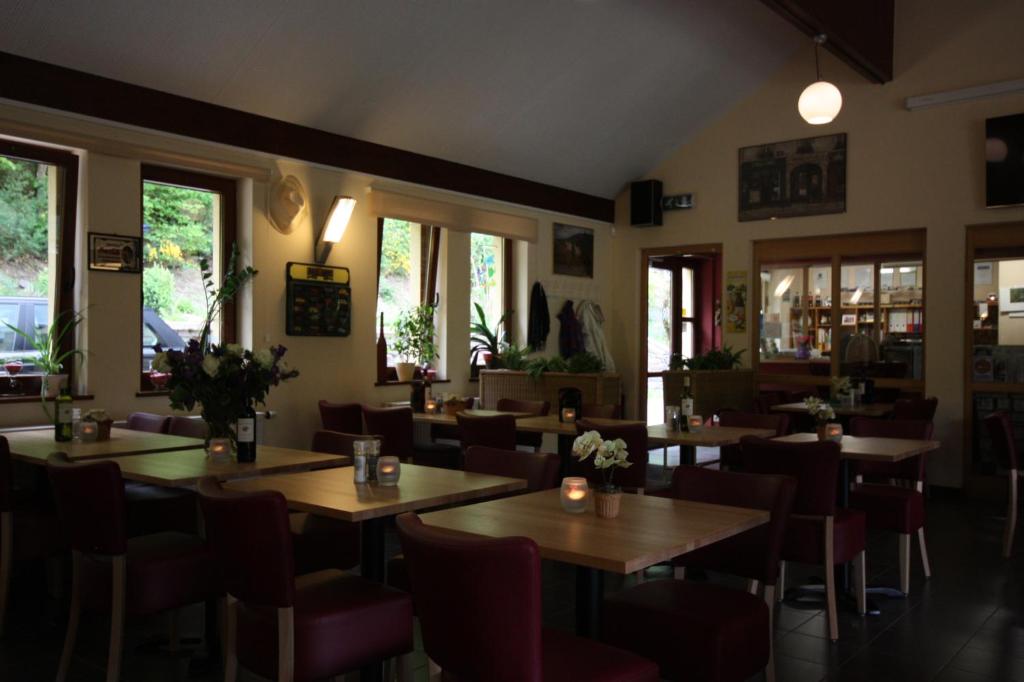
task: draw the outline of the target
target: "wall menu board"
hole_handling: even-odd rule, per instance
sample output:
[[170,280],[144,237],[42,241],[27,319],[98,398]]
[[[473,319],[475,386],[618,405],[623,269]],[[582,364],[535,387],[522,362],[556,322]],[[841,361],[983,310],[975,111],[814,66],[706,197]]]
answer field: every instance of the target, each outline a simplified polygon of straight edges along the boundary
[[348,268],[303,263],[289,262],[286,266],[286,333],[291,336],[326,336],[349,337],[351,325],[351,298],[350,275]]

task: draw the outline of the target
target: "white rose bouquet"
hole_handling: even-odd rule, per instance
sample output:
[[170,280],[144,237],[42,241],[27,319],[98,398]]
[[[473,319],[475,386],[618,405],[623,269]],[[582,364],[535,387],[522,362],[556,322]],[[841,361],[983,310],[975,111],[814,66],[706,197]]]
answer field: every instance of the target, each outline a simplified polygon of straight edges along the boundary
[[628,460],[628,453],[626,443],[622,439],[604,440],[598,431],[588,431],[574,439],[573,454],[581,463],[594,454],[594,466],[601,472],[603,481],[602,489],[609,492],[616,490],[613,481],[615,471],[619,468],[627,468],[633,465]]
[[836,416],[833,407],[829,404],[816,397],[809,397],[804,399],[804,404],[808,412],[816,421],[819,425],[823,425],[835,419]]

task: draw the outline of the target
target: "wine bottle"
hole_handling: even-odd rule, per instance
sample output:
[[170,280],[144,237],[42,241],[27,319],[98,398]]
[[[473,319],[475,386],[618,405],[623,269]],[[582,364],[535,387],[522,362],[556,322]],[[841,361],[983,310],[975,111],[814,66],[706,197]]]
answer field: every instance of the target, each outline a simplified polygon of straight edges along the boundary
[[684,417],[688,417],[693,415],[693,398],[691,390],[691,378],[689,372],[686,372],[683,377],[683,387],[680,400],[681,414]]
[[256,412],[250,404],[246,409],[243,417],[239,418],[236,424],[237,454],[237,462],[254,462],[256,458]]
[[380,313],[380,327],[379,336],[377,342],[377,380],[382,383],[387,381],[387,345],[384,333],[384,314]]
[[55,401],[54,434],[56,442],[69,442],[73,440],[73,401],[69,389],[65,388],[62,387],[59,394]]

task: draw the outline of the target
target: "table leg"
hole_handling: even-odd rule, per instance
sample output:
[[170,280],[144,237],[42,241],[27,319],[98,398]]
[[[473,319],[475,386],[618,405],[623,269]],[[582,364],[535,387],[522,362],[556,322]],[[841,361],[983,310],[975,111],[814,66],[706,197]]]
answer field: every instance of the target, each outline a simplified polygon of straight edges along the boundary
[[572,447],[575,439],[571,436],[559,434],[557,437],[558,441],[558,454],[560,458],[561,466],[561,478],[570,475],[570,467],[572,455]]
[[600,638],[601,614],[603,604],[604,584],[604,575],[602,570],[577,565],[576,572],[576,629],[577,635],[593,639]]
[[[361,577],[377,582],[386,582],[386,536],[387,518],[375,518],[361,522]],[[383,663],[379,662],[363,667],[360,671],[360,681],[365,682],[381,682],[383,678]]]

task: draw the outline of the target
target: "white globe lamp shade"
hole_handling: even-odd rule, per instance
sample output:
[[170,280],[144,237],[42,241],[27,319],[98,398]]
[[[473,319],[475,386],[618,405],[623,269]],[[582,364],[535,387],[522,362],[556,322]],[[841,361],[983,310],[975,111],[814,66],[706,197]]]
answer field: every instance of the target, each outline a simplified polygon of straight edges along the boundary
[[807,86],[801,94],[798,103],[798,110],[803,119],[808,123],[814,125],[820,125],[829,123],[835,119],[842,107],[842,97],[838,88],[829,82],[819,80]]

